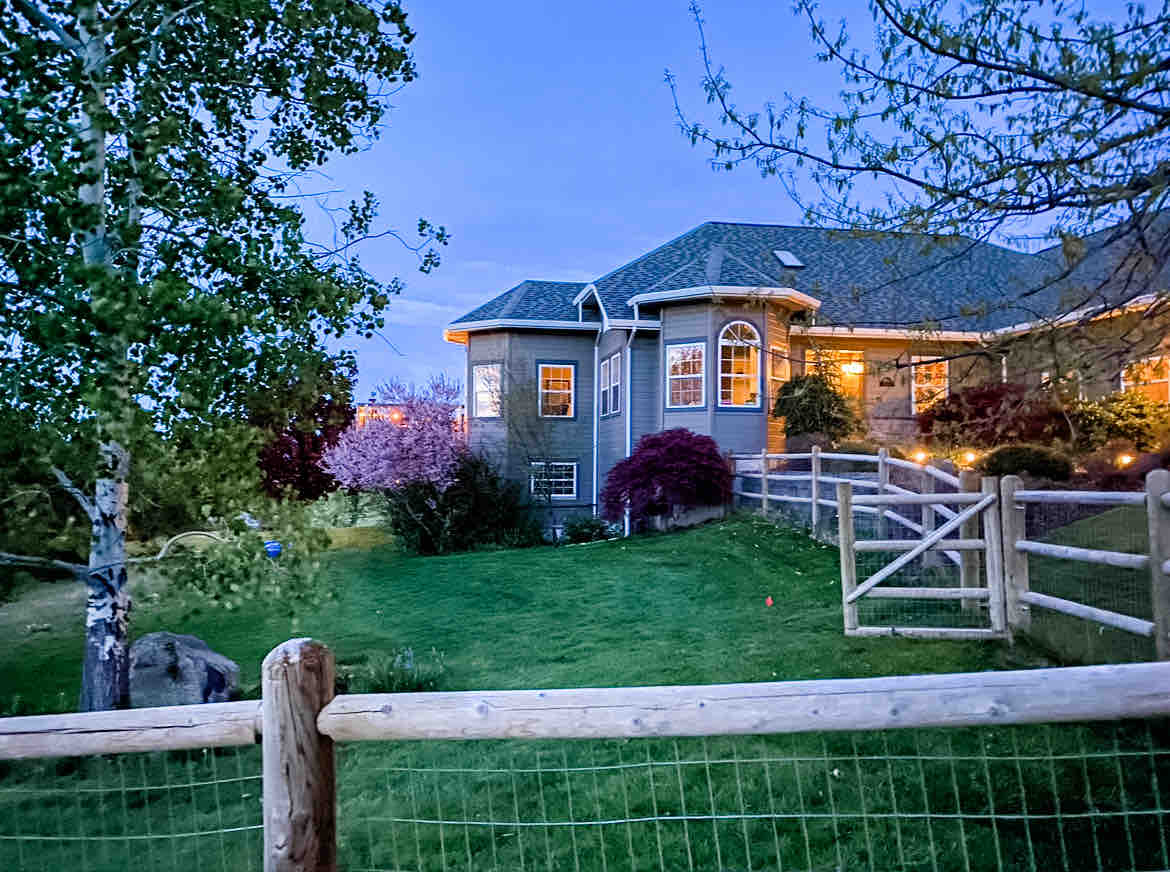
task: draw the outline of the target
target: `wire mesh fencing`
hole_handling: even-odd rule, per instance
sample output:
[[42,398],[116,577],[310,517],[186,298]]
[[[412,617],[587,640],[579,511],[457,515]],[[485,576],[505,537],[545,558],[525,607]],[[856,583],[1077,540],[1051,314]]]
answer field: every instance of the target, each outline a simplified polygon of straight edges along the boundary
[[1170,868],[1170,734],[1166,721],[1128,723],[612,741],[431,742],[343,746],[339,748],[339,847],[342,868],[357,872],[477,870],[916,870],[978,872],[985,870],[1162,870]]
[[[1028,557],[1029,584],[1032,591],[1147,620],[1154,619],[1150,571],[1062,559],[1032,553]],[[1028,539],[1051,544],[1140,554],[1149,554],[1148,513],[1144,506],[1108,506],[1067,503],[1027,503],[1025,526]],[[1064,660],[1088,663],[1114,663],[1155,659],[1154,640],[1042,608],[1031,608],[1029,637]]]
[[223,749],[12,761],[0,761],[0,869],[57,872],[124,872],[131,870],[170,872],[258,870],[262,867],[262,784],[260,748]]

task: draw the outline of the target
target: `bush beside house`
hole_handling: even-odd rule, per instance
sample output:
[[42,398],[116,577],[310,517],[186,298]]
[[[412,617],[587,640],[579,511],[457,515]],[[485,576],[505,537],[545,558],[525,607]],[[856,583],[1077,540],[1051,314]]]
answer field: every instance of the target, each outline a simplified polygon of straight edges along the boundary
[[628,508],[632,523],[643,523],[655,518],[674,516],[683,510],[724,506],[731,498],[732,476],[725,459],[712,437],[697,434],[685,428],[674,428],[642,436],[631,456],[617,463],[610,472],[601,494],[603,516],[612,521],[622,521]]

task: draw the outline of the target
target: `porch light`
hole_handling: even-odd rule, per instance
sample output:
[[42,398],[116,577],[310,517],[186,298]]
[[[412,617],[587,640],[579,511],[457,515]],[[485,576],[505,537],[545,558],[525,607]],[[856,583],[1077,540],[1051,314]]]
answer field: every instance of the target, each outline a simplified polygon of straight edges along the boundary
[[1131,454],[1125,453],[1117,456],[1117,465],[1124,468],[1134,462],[1134,458]]
[[926,462],[928,458],[928,454],[924,451],[920,449],[918,450],[912,455],[915,462],[922,464]]
[[402,422],[403,418],[403,414],[399,409],[394,409],[390,414],[390,419],[393,423],[397,424]]
[[843,363],[841,367],[843,373],[849,375],[860,375],[864,374],[864,363],[855,361]]

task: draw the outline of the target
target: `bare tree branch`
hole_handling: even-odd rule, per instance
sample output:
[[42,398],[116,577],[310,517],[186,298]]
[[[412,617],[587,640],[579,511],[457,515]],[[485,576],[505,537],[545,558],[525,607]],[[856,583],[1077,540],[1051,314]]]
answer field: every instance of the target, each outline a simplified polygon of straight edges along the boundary
[[95,520],[97,516],[97,512],[91,500],[78,488],[77,488],[63,471],[56,467],[52,467],[51,471],[63,489],[72,496],[79,504],[90,520]]

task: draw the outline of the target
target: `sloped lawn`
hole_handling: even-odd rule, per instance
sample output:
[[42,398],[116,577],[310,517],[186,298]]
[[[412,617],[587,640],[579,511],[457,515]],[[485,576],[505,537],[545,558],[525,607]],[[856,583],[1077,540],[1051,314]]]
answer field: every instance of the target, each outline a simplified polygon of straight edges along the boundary
[[[1116,805],[1115,760],[1107,754],[1081,762],[1085,747],[1117,749],[1113,734],[1033,728],[613,742],[358,743],[338,751],[339,844],[343,869],[629,869],[868,868],[943,869],[1030,868],[1024,854],[1050,858],[1059,849],[1078,860],[1129,843],[1116,818],[1059,841],[1060,813],[1031,828],[988,821],[985,812],[1048,814],[1058,790],[1064,815],[1080,813],[1090,779],[1097,809]],[[240,663],[250,679],[269,648],[292,635],[313,635],[333,646],[343,664],[410,645],[423,660],[432,648],[444,654],[446,689],[700,683],[993,669],[1036,662],[1024,651],[987,643],[844,638],[836,551],[756,518],[744,516],[688,532],[579,547],[547,548],[423,559],[401,556],[390,546],[331,552],[326,566],[337,602],[294,620],[272,608],[191,613],[191,604],[170,600],[142,578],[135,633],[164,628],[194,633]],[[0,868],[145,869],[259,869],[260,781],[257,748],[0,764]],[[5,646],[0,681],[4,699],[72,694],[77,678],[80,602],[75,592],[49,586],[0,612]],[[1130,807],[1150,800],[1137,775],[1151,760],[1148,732],[1122,742],[1141,751],[1127,775]],[[19,632],[31,616],[54,629],[32,634]]]
[[[332,646],[341,662],[409,646],[424,660],[436,649],[446,660],[446,689],[590,686],[753,681],[777,678],[846,677],[1002,668],[1007,655],[999,645],[890,639],[847,639],[842,635],[837,551],[748,515],[729,521],[675,534],[588,545],[415,558],[402,555],[392,546],[332,551],[325,556],[326,578],[337,599],[313,613],[291,616],[277,604],[259,604],[237,611],[207,608],[168,593],[149,578],[137,579],[132,631],[136,635],[162,629],[194,634],[241,664],[244,685],[256,684],[261,658],[280,641],[308,634]],[[36,586],[0,610],[0,704],[10,705],[16,695],[39,707],[63,693],[71,700],[78,683],[83,607],[81,590],[64,584]],[[52,628],[30,633],[30,624]]]

